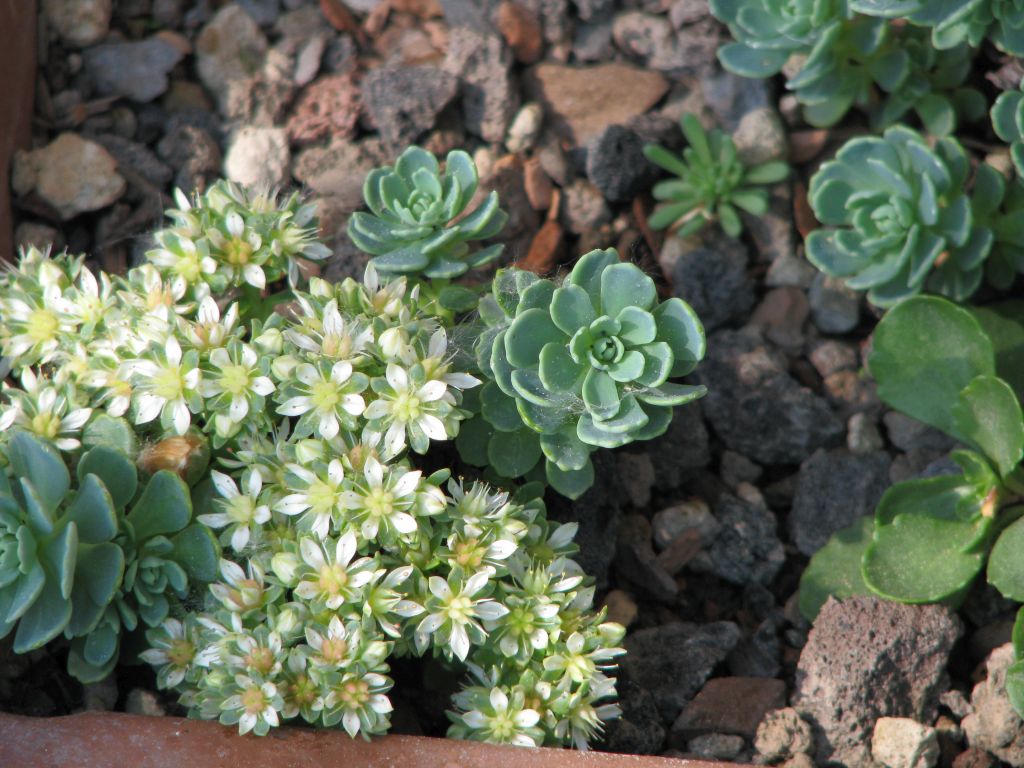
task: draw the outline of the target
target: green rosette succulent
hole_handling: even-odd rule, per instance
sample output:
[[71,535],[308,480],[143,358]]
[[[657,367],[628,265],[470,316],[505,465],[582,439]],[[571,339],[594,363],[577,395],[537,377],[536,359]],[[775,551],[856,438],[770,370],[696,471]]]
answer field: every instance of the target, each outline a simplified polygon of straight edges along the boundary
[[648,219],[649,226],[656,229],[672,227],[679,236],[685,237],[695,233],[709,223],[717,221],[728,235],[735,237],[742,232],[742,224],[738,208],[756,216],[765,214],[768,207],[768,190],[763,186],[784,180],[789,174],[788,165],[781,161],[771,161],[748,168],[740,161],[733,138],[716,128],[708,133],[693,114],[684,114],[681,118],[681,128],[689,144],[680,157],[656,144],[647,145],[642,149],[648,160],[679,177],[658,182],[652,190],[654,197],[662,202]]
[[124,570],[124,554],[114,540],[119,528],[113,496],[120,489],[109,487],[101,477],[89,472],[81,472],[78,488],[72,491],[70,474],[59,454],[45,442],[25,432],[17,432],[6,446],[9,473],[0,473],[0,638],[17,628],[14,640],[14,652],[23,653],[40,647],[70,627],[89,629],[90,617],[114,598]]
[[994,131],[1000,139],[1010,146],[1010,154],[1016,170],[1019,175],[1024,175],[1024,92],[1019,90],[1004,92],[997,98],[991,110],[990,115]]
[[1013,55],[1024,55],[1024,2],[1020,0],[852,0],[851,6],[856,12],[885,18],[905,18],[915,24],[930,28],[933,45],[940,49],[948,49],[964,43],[977,48],[987,36],[1002,50]]
[[164,469],[156,471],[141,488],[136,467],[119,451],[101,445],[85,454],[79,464],[78,474],[89,473],[102,478],[107,485],[118,489],[111,502],[118,512],[119,528],[116,544],[123,555],[123,576],[111,600],[104,603],[93,601],[68,624],[72,638],[69,670],[84,683],[104,678],[118,661],[122,630],[134,631],[141,623],[148,627],[158,626],[167,616],[171,607],[170,598],[184,598],[191,581],[212,582],[217,576],[219,552],[213,534],[206,527],[193,522],[193,505],[189,487],[175,472]]
[[845,278],[848,287],[868,291],[868,300],[880,307],[888,307],[927,288],[958,300],[966,299],[977,287],[993,240],[980,228],[972,226],[971,206],[965,190],[969,167],[965,152],[954,139],[942,138],[933,150],[917,132],[898,125],[887,130],[882,137],[858,137],[844,144],[834,160],[824,163],[810,181],[809,199],[817,219],[827,227],[811,233],[805,241],[808,260],[828,275]]
[[985,265],[985,276],[989,284],[1000,290],[1006,290],[1011,287],[1017,275],[1024,272],[1024,186],[1019,177],[1008,179],[990,165],[981,162],[976,169],[971,196],[972,214],[975,226],[981,235],[990,239],[991,246]]
[[[494,306],[481,312],[490,313],[491,329],[482,335],[477,347],[478,363],[494,385],[481,391],[482,415],[503,433],[498,439],[506,452],[520,447],[506,436],[521,434],[515,418],[539,436],[539,452],[546,460],[546,471],[550,484],[567,495],[579,495],[594,479],[590,453],[598,447],[615,447],[663,434],[671,420],[673,407],[697,399],[705,393],[705,387],[677,384],[667,380],[690,373],[705,353],[704,329],[693,310],[678,297],[659,303],[654,282],[633,264],[620,262],[615,249],[592,251],[580,258],[562,285],[515,269],[498,272],[493,287]],[[522,440],[522,449],[535,451],[534,443]]]
[[498,244],[473,251],[470,243],[497,236],[509,218],[499,207],[498,194],[492,191],[476,209],[465,213],[478,187],[477,169],[470,156],[460,149],[447,154],[443,173],[435,156],[420,147],[406,148],[393,166],[386,166],[372,170],[364,183],[363,194],[370,213],[356,212],[349,221],[348,234],[355,246],[375,257],[370,261],[380,273],[420,275],[430,278],[452,278],[494,260],[504,247]]
[[728,26],[735,42],[721,46],[718,52],[719,59],[728,70],[746,77],[766,78],[779,73],[789,57],[795,54],[808,55],[831,25],[850,19],[850,15],[846,0],[718,0],[710,0],[710,10],[716,18]]

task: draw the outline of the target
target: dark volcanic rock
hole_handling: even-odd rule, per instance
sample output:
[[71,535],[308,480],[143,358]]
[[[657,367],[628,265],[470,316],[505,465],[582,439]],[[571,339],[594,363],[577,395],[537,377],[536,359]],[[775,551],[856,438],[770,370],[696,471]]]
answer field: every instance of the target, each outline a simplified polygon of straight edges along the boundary
[[745,247],[740,241],[710,230],[705,237],[703,245],[683,252],[675,263],[672,272],[673,293],[691,305],[701,319],[707,332],[747,316],[754,303],[754,293],[753,284],[747,274],[748,255]]
[[612,202],[629,201],[644,189],[650,186],[658,176],[658,171],[644,156],[642,150],[644,142],[635,131],[620,125],[613,125],[608,127],[591,142],[587,151],[586,169],[588,178]]
[[467,26],[457,26],[450,29],[448,49],[443,68],[461,82],[462,104],[466,130],[491,142],[501,141],[505,136],[509,123],[519,107],[519,95],[510,73],[512,57],[502,38],[496,34],[482,33]]
[[841,449],[829,451],[819,450],[802,463],[792,509],[788,520],[790,539],[803,554],[810,556],[823,546],[834,532],[853,524],[864,515],[872,512],[889,484],[890,457],[883,450],[857,455]]
[[82,54],[86,74],[94,84],[99,95],[125,97],[140,103],[151,101],[164,93],[168,87],[168,74],[184,56],[183,50],[165,37],[153,36],[141,41],[104,43],[84,50]]
[[697,369],[696,376],[710,390],[702,401],[702,408],[715,431],[728,447],[762,464],[791,464],[801,462],[816,449],[839,442],[844,427],[824,400],[800,385],[786,371],[782,361],[755,335],[731,331],[719,331],[709,339],[707,358]]
[[665,434],[646,443],[645,449],[651,458],[654,469],[654,487],[661,490],[669,490],[677,488],[695,471],[707,466],[711,460],[708,434],[702,418],[700,401],[675,408],[672,421]]
[[665,738],[665,731],[654,699],[648,691],[632,681],[625,681],[618,686],[619,702],[622,712],[621,717],[611,721],[607,724],[602,748],[615,752],[627,754],[652,754],[660,752]]
[[932,723],[940,695],[946,688],[945,671],[951,650],[962,629],[954,611],[942,606],[912,606],[870,598],[852,598],[841,603],[831,598],[822,609],[799,660],[793,706],[814,727],[817,761],[853,766],[871,765],[870,741],[875,722],[880,717],[908,717],[923,723]]
[[368,73],[362,82],[362,92],[363,102],[372,121],[379,131],[384,141],[394,152],[398,152],[406,145],[412,143],[423,133],[434,127],[438,115],[455,97],[458,87],[458,77],[433,66],[410,67],[378,68]]
[[673,623],[638,631],[628,635],[625,641],[627,652],[621,663],[621,669],[626,677],[649,691],[654,696],[663,721],[673,722],[683,707],[705,683],[716,665],[722,662],[741,637],[737,626],[730,622],[716,622],[703,625],[688,623]]
[[776,533],[777,522],[773,513],[761,504],[752,503],[728,494],[723,494],[715,508],[715,517],[720,525],[718,533],[706,551],[692,562],[691,567],[697,570],[710,572],[730,583],[741,585],[751,582],[766,585],[772,581],[786,560],[783,546]]

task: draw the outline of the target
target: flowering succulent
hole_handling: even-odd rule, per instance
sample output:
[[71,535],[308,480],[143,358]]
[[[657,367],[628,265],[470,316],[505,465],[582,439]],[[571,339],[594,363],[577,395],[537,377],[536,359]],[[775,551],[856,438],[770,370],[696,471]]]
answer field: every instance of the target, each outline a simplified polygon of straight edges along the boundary
[[433,154],[414,146],[406,149],[392,166],[373,169],[364,183],[363,194],[370,213],[356,212],[349,221],[348,234],[357,247],[374,256],[371,263],[383,274],[420,274],[429,278],[452,278],[493,260],[501,253],[502,245],[492,245],[473,252],[469,243],[498,235],[509,217],[499,207],[497,192],[492,191],[476,209],[463,215],[477,190],[478,182],[476,167],[469,155],[458,149],[447,154],[443,173]]
[[1015,91],[1006,91],[1000,94],[993,106],[990,113],[993,129],[1000,139],[1010,145],[1010,155],[1018,174],[1024,176],[1024,92],[1019,89]]
[[992,239],[972,224],[971,206],[965,190],[969,167],[965,152],[954,139],[942,138],[933,150],[918,133],[903,127],[892,127],[881,137],[861,137],[850,140],[811,179],[809,199],[816,216],[827,228],[814,231],[806,238],[807,259],[829,275],[846,278],[848,287],[868,291],[869,301],[884,308],[928,288],[962,301],[977,289]]
[[768,206],[768,194],[763,185],[779,182],[788,176],[790,168],[782,161],[773,161],[746,168],[739,158],[734,140],[717,128],[709,134],[693,114],[684,114],[681,118],[681,128],[689,144],[680,158],[659,145],[649,144],[642,149],[647,159],[679,178],[658,182],[653,189],[653,196],[661,203],[647,221],[655,230],[670,227],[681,237],[693,234],[709,223],[718,221],[728,236],[737,237],[743,229],[737,208],[754,215],[764,215]]
[[318,241],[314,203],[303,203],[297,193],[280,202],[276,192],[248,189],[224,180],[215,183],[191,201],[178,189],[175,196],[178,207],[167,212],[174,225],[154,234],[155,246],[146,256],[177,289],[189,288],[198,297],[211,294],[217,295],[230,288],[248,287],[259,290],[287,276],[292,286],[298,283],[299,274],[296,256],[320,261],[331,253]]
[[[477,344],[477,363],[494,385],[481,392],[483,418],[493,426],[498,444],[489,454],[517,452],[522,460],[509,459],[524,475],[544,453],[548,481],[565,495],[577,496],[590,486],[594,474],[589,455],[597,447],[613,447],[663,434],[671,419],[672,408],[703,396],[704,387],[675,384],[667,379],[687,375],[704,355],[704,330],[692,309],[678,297],[659,303],[654,282],[634,264],[620,262],[616,250],[595,250],[581,257],[562,285],[518,270],[501,271],[495,278],[489,328]],[[539,443],[519,439],[523,425],[539,435]]]

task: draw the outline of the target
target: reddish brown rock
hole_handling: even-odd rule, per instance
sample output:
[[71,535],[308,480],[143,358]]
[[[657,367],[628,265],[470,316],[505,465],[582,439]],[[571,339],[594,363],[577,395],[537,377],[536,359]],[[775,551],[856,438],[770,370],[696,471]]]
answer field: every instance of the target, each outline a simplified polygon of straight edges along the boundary
[[778,679],[754,677],[727,677],[711,679],[691,702],[685,707],[672,727],[672,742],[678,745],[694,737],[709,733],[721,733],[738,735],[750,740],[754,738],[759,724],[768,712],[785,706],[785,683]]
[[307,87],[299,98],[287,125],[288,135],[292,142],[302,144],[313,142],[328,136],[352,137],[360,114],[359,91],[351,75],[342,74],[322,77]]
[[550,209],[552,200],[553,186],[551,180],[544,171],[538,158],[534,157],[524,161],[524,188],[531,207],[538,211]]
[[546,63],[535,66],[527,75],[526,86],[532,97],[545,105],[546,111],[556,129],[567,139],[581,145],[611,125],[624,123],[654,106],[668,90],[668,82],[661,74],[620,63],[611,63],[588,67]]
[[542,30],[536,15],[519,3],[508,0],[498,6],[497,23],[499,30],[511,49],[516,60],[521,63],[531,64],[539,60],[543,51]]

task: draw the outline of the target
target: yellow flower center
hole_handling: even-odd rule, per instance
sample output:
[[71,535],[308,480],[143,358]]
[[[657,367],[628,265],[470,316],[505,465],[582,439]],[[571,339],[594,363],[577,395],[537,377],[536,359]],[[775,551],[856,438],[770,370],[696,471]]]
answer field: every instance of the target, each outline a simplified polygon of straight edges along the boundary
[[244,657],[244,663],[249,667],[263,674],[269,673],[274,668],[275,659],[273,651],[269,648],[257,647]]
[[224,252],[226,261],[233,266],[243,266],[249,263],[253,250],[252,246],[244,239],[235,237],[230,239],[225,245]]
[[321,513],[332,511],[337,503],[338,493],[334,487],[320,480],[315,480],[306,491],[306,496],[312,509],[316,512]]
[[233,395],[242,395],[247,391],[250,381],[250,373],[246,366],[239,364],[233,364],[225,367],[222,371],[220,381],[221,387],[227,392]]
[[473,538],[465,541],[456,543],[453,552],[455,555],[455,560],[460,566],[476,568],[482,564],[484,551],[478,544],[477,540]]
[[310,704],[315,701],[317,693],[317,689],[307,675],[303,674],[297,677],[294,682],[290,684],[289,689],[290,699],[300,706]]
[[347,643],[344,638],[324,639],[321,649],[321,656],[326,662],[336,664],[344,660],[347,652]]
[[350,709],[358,709],[369,700],[369,686],[365,681],[360,680],[356,681],[349,681],[344,684],[339,692],[339,699]]
[[259,714],[265,709],[267,704],[265,695],[259,687],[254,685],[247,688],[240,696],[241,703],[246,712],[252,714]]
[[473,604],[469,598],[463,595],[455,595],[448,604],[447,609],[448,616],[453,620],[459,623],[463,623],[469,619],[471,609]]
[[390,515],[394,508],[394,494],[382,488],[373,488],[366,498],[365,505],[370,514],[375,517],[384,517]]
[[341,397],[336,385],[330,381],[323,381],[312,384],[310,398],[315,407],[318,411],[325,412],[333,411],[339,402]]
[[166,653],[171,664],[175,666],[185,666],[193,660],[195,653],[195,648],[193,644],[186,640],[182,639],[175,639],[171,643]]
[[55,313],[47,309],[40,309],[33,310],[28,319],[26,331],[27,335],[36,343],[48,341],[54,337],[59,327],[59,321]]
[[34,416],[31,421],[31,429],[34,433],[47,438],[56,438],[60,429],[60,419],[49,412],[41,412]]
[[337,335],[328,335],[324,336],[322,346],[322,351],[325,356],[343,360],[348,358],[351,354],[353,346],[351,337],[347,334],[343,334]]
[[416,420],[420,414],[421,401],[416,395],[409,393],[399,393],[394,400],[392,408],[392,413],[396,422],[411,422]]
[[318,582],[321,592],[331,596],[337,596],[347,584],[349,577],[346,571],[339,565],[325,565],[320,569]]

